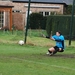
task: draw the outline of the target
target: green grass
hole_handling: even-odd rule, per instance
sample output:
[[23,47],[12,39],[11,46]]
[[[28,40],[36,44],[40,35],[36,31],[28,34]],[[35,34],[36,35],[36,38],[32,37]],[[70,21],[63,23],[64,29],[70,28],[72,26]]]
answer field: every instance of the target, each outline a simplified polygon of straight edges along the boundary
[[[68,46],[68,41],[66,41],[67,48],[66,46],[65,52],[61,53],[60,53],[55,54],[57,55],[51,56],[46,55],[46,53],[49,47],[53,46],[55,43],[55,42],[48,39],[47,39],[40,37],[39,37],[41,32],[36,31],[38,32],[32,31],[28,32],[27,44],[22,46],[18,45],[18,41],[22,39],[23,41],[24,39],[24,33],[19,31],[17,31],[12,34],[11,32],[0,32],[0,75],[74,75],[75,73],[75,49],[74,45],[75,43],[73,40],[72,45],[73,46]],[[43,33],[45,34],[44,31]]]

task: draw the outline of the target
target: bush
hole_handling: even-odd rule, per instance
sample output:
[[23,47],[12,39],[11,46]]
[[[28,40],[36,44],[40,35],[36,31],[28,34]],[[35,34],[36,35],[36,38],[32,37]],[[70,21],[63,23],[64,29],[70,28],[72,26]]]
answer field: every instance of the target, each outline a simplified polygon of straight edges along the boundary
[[46,17],[43,17],[43,15],[38,13],[32,13],[30,16],[30,24],[29,28],[34,29],[40,29],[38,28],[42,29],[45,29],[46,27]]

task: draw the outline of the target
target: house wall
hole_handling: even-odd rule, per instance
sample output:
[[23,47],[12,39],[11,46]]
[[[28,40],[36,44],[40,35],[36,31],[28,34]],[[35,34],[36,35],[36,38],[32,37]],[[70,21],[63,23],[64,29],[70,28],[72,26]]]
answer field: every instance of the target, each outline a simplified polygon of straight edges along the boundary
[[22,13],[13,13],[13,23],[14,29],[23,30],[24,26],[24,22],[23,15]]
[[[51,8],[47,7],[49,8],[42,7],[44,8],[40,7],[35,8],[37,7],[31,7],[30,10],[32,12],[38,12],[45,11],[52,12],[56,12],[58,14],[63,14],[64,6],[63,4],[45,4],[35,3],[31,3],[31,6],[34,6],[32,5],[37,6],[59,6],[59,8]],[[17,10],[21,11],[18,13],[21,13],[23,20],[21,21],[23,21],[21,25],[22,27],[19,28],[25,27],[26,23],[26,15],[27,17],[26,13],[28,9],[27,5],[29,4],[27,3],[13,3],[14,9],[13,7],[13,11]],[[18,22],[16,22],[15,25],[16,26]],[[17,21],[21,22],[20,19]],[[15,11],[14,13],[16,13]],[[14,21],[16,21],[15,19]],[[15,16],[16,16],[16,15],[15,14]]]
[[[33,12],[48,11],[52,12],[54,11],[61,14],[63,14],[63,5],[62,4],[40,4],[40,3],[36,3],[35,4],[33,3],[31,4],[31,6],[34,5],[34,6],[41,6],[41,7],[37,7],[36,9],[35,7],[31,7],[31,11],[33,11]],[[50,7],[48,7],[48,6],[59,6],[59,8],[50,8]],[[46,7],[43,7],[43,6],[46,6]],[[26,9],[27,7],[25,7]],[[47,6],[48,8],[46,8]],[[26,5],[27,5],[27,4]],[[42,8],[43,7],[43,8]]]
[[[15,27],[16,28],[20,30],[23,30],[26,24],[26,15],[27,17],[26,13],[28,9],[28,5],[27,7],[28,3],[14,3],[10,1],[0,1],[0,4],[7,5],[11,5],[15,7],[11,9],[13,10],[13,14],[13,16],[12,14],[13,20],[13,24]],[[47,4],[41,3],[43,4],[37,3],[31,3],[31,6],[30,11],[33,12],[40,12],[45,11],[52,12],[56,12],[58,14],[63,14],[64,5],[62,4]],[[49,6],[59,6],[59,8],[52,8]],[[42,6],[41,7],[37,7],[38,6]],[[37,6],[35,7],[33,6]],[[46,7],[45,8],[45,6],[46,6]],[[48,7],[48,8],[47,9],[47,7]],[[20,12],[17,12],[18,11]]]

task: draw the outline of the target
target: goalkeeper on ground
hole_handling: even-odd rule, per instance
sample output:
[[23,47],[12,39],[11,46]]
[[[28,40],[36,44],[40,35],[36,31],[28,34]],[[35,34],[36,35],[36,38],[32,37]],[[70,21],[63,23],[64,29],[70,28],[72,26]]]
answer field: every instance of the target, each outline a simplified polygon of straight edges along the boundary
[[[57,31],[55,35],[51,36],[50,39],[56,41],[56,46],[49,48],[47,54],[52,55],[58,52],[63,52],[64,50],[64,37],[61,33],[60,31]],[[50,37],[45,37],[48,38]]]

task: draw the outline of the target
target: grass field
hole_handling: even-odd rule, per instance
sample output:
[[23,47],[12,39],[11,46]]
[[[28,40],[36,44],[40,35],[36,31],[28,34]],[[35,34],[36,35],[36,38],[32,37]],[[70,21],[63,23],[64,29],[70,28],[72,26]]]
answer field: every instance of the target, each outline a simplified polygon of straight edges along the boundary
[[72,41],[72,46],[68,46],[68,40],[65,41],[66,45],[66,47],[65,52],[61,53],[57,53],[56,55],[52,56],[50,56],[46,55],[46,53],[49,47],[53,46],[54,44],[55,46],[55,42],[51,41],[51,40],[40,37],[41,35],[39,34],[43,33],[46,34],[46,32],[42,31],[38,32],[40,31],[31,31],[31,29],[28,33],[27,42],[27,44],[22,46],[21,47],[18,43],[19,40],[24,40],[24,32],[20,31],[14,31],[12,35],[12,32],[0,32],[0,75],[74,75],[75,73],[75,46],[74,48],[75,41]]

